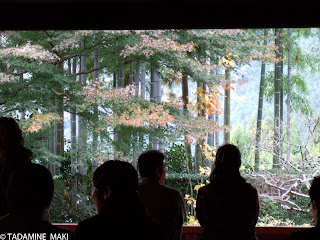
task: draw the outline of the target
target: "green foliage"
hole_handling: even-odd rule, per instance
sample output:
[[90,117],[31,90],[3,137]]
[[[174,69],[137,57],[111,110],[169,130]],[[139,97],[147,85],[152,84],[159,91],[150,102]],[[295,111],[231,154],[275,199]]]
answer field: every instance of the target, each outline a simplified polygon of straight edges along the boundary
[[91,203],[92,179],[92,175],[72,174],[67,174],[63,173],[62,175],[56,175],[54,178],[54,184],[55,186],[54,195],[49,211],[52,222],[57,223],[76,223],[93,216],[97,213],[92,202]]
[[192,156],[188,155],[188,160],[185,152],[185,148],[183,144],[177,144],[173,143],[168,151],[165,152],[166,158],[166,167],[168,167],[168,172],[171,173],[187,173],[186,164],[187,161],[189,165],[192,164]]
[[61,165],[60,170],[61,174],[54,176],[54,194],[52,202],[49,211],[52,222],[57,223],[75,223],[79,222],[96,214],[95,208],[91,200],[92,182],[91,163],[88,169],[88,174],[85,175],[77,173],[71,173],[71,160],[72,154],[69,152],[65,152],[62,156],[63,160],[61,161]]
[[[154,103],[134,96],[124,103],[121,99],[116,97],[105,102],[96,113],[97,102],[86,102],[83,94],[85,85],[94,82],[94,69],[93,55],[98,52],[100,69],[97,70],[101,77],[98,87],[111,90],[112,84],[108,77],[120,68],[124,68],[125,81],[128,81],[129,68],[128,63],[133,63],[133,70],[137,59],[146,62],[146,71],[150,72],[151,67],[159,69],[161,77],[169,84],[181,78],[181,73],[189,75],[189,79],[219,86],[225,81],[225,76],[217,73],[224,67],[218,64],[228,53],[237,66],[232,72],[237,73],[237,67],[249,62],[268,47],[261,45],[263,39],[261,30],[200,30],[94,31],[28,31],[16,32],[8,37],[4,37],[0,43],[0,51],[10,47],[9,52],[0,54],[0,74],[8,74],[15,79],[11,81],[0,78],[0,110],[3,115],[12,116],[18,119],[21,112],[26,112],[29,119],[39,113],[54,113],[60,116],[63,111],[74,111],[86,124],[87,141],[83,149],[71,150],[58,155],[48,150],[50,135],[56,139],[61,133],[57,134],[57,120],[49,126],[40,122],[42,128],[37,132],[29,132],[25,134],[25,144],[35,153],[34,161],[45,165],[54,164],[61,174],[54,176],[55,186],[54,198],[50,210],[52,222],[77,222],[96,214],[93,205],[90,201],[92,170],[94,161],[98,163],[115,158],[131,161],[137,159],[138,154],[150,148],[150,140],[168,146],[166,164],[169,169],[166,184],[177,189],[184,195],[190,194],[189,178],[191,178],[193,196],[196,198],[197,191],[193,187],[207,182],[209,176],[187,175],[186,163],[192,169],[194,159],[191,153],[186,157],[184,145],[178,144],[177,139],[183,139],[192,127],[206,136],[208,121],[200,122],[194,117],[188,119],[178,108],[164,105],[165,109],[177,120],[184,124],[185,129],[178,131],[178,127],[170,124],[165,128],[160,127],[112,125],[105,120],[106,116],[121,114],[134,104],[139,104],[142,110],[148,108]],[[292,108],[301,112],[305,115],[312,113],[312,108],[308,99],[307,76],[303,70],[314,71],[318,65],[317,50],[311,57],[299,48],[298,41],[302,36],[309,37],[319,32],[306,29],[294,29],[292,42],[285,46],[285,53],[291,46],[292,54],[292,92],[291,96]],[[299,216],[294,210],[284,210],[280,203],[263,198],[261,202],[261,215],[258,222],[266,224],[304,224],[309,222],[305,207]],[[254,159],[255,120],[252,116],[247,126],[238,125],[233,128],[231,142],[238,146],[242,153],[242,173],[251,173]],[[299,122],[293,117],[291,125],[292,157],[292,164],[300,163],[301,157],[299,146],[304,143]],[[75,76],[66,69],[68,60],[75,60],[79,68],[79,57],[82,53],[86,55],[87,81],[83,86],[79,80],[79,73]],[[265,146],[272,146],[273,117],[270,109],[262,124],[262,141]],[[265,96],[269,102],[273,102],[274,73],[267,75]],[[273,155],[267,150],[261,152],[260,170],[268,169]],[[87,169],[88,175],[75,174],[70,171],[72,157],[79,157],[76,167],[81,166]],[[30,51],[16,56],[18,48],[28,45],[41,47],[42,51]],[[315,157],[319,156],[319,137],[315,137],[309,150]],[[288,79],[284,77],[283,92],[286,96]],[[292,199],[304,207],[306,199]],[[93,135],[97,136],[98,144],[92,142]],[[150,91],[150,81],[146,81],[147,91]],[[117,134],[118,140],[114,142],[113,133]],[[80,47],[80,41],[84,41],[84,46]],[[200,162],[205,163],[203,154]],[[203,59],[210,59],[210,65]],[[216,74],[207,74],[216,70]],[[55,131],[53,136],[51,130]]]
[[[189,178],[188,174],[184,173],[170,173],[172,174],[167,174],[166,179],[165,185],[178,189],[183,197],[187,194],[191,195],[190,194]],[[190,176],[193,188],[197,185],[198,185],[202,183],[206,183],[207,180],[209,180],[209,176],[206,176],[202,177],[198,174],[190,174]],[[196,196],[198,191],[194,190],[193,192],[194,196]]]
[[[260,198],[260,212],[259,216],[258,225],[263,226],[309,226],[312,221],[312,216],[311,212],[306,209],[298,214],[293,210],[288,210],[283,208],[280,203],[267,198]],[[304,205],[308,207],[309,199],[303,199],[305,204]]]

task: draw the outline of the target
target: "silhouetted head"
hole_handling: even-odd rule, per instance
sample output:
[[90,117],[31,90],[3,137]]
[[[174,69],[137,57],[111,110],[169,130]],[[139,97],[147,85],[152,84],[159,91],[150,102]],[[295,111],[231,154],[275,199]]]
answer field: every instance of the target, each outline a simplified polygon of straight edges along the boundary
[[102,209],[106,202],[110,198],[129,198],[137,196],[138,178],[137,173],[135,169],[130,163],[117,160],[111,160],[104,163],[97,168],[93,176],[93,181],[94,187],[92,193],[92,199],[99,213]]
[[8,187],[7,192],[7,196],[9,207],[9,212],[14,212],[25,215],[41,215],[50,205],[53,196],[54,186],[53,179],[51,174],[47,168],[39,164],[31,163],[27,163],[20,167],[15,170],[12,174],[10,178]]
[[33,156],[32,151],[24,147],[24,139],[23,134],[19,126],[16,121],[12,118],[0,117],[0,152],[5,159],[5,163],[8,164],[8,168],[14,168],[22,162],[26,162],[26,161],[30,162]]
[[164,163],[165,155],[161,152],[157,150],[150,150],[141,154],[138,159],[138,167],[140,175],[142,178],[147,177],[153,177],[157,179],[163,184],[165,180],[165,174]]
[[219,147],[216,153],[215,167],[210,176],[211,182],[215,176],[218,175],[223,175],[227,177],[232,176],[236,176],[240,175],[239,169],[241,165],[241,154],[239,150],[235,145],[231,144],[226,144]]
[[17,122],[12,118],[4,117],[0,117],[0,151],[7,151],[16,148],[22,147],[24,143],[24,140],[22,132]]
[[312,205],[312,211],[314,218],[316,222],[318,221],[320,214],[320,210],[319,212],[320,206],[320,177],[315,177],[312,182],[309,190],[309,194]]

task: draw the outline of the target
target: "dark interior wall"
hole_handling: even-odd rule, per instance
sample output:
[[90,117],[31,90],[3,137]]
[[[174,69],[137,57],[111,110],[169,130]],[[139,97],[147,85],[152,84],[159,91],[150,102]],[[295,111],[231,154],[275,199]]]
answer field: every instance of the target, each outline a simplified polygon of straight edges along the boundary
[[253,28],[276,27],[320,27],[319,7],[320,2],[311,0],[300,1],[277,0],[201,0],[90,0],[0,0],[0,30],[24,30],[57,29],[61,30],[65,29],[162,29],[185,28]]

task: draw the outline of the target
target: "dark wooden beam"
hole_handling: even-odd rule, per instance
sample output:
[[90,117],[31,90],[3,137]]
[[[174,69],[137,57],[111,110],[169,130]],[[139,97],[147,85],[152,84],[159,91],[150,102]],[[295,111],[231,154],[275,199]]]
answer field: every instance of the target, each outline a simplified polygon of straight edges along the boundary
[[[275,0],[265,1],[267,0],[232,0],[228,1],[216,0],[177,0],[175,1],[163,0],[63,0],[0,0],[0,30],[32,30],[55,29],[59,30],[76,29],[162,29],[185,28],[229,28],[300,27],[320,27],[320,19],[318,16],[319,3],[314,1],[308,0],[299,2],[286,0],[279,1]],[[84,11],[86,12],[86,17],[82,18],[78,14]]]

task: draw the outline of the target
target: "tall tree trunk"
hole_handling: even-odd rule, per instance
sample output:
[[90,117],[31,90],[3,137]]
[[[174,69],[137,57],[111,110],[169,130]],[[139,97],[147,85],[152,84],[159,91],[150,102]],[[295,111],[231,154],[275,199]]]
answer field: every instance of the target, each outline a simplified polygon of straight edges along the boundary
[[[230,90],[225,89],[224,107],[224,125],[226,125],[230,126],[230,100],[231,102]],[[230,68],[226,68],[225,72],[226,82],[227,82],[226,86],[229,86],[230,82]],[[224,142],[225,144],[230,143],[230,131],[225,131],[224,134]]]
[[[202,166],[202,153],[200,145],[200,143],[197,143],[195,146],[195,154],[194,169],[194,173],[198,173],[199,171],[199,167]],[[197,116],[199,117],[203,117],[202,114],[202,110],[199,103],[199,106],[197,110]],[[197,91],[200,87],[201,88],[203,89],[204,83],[198,80],[197,83]],[[199,102],[201,100],[198,94],[197,98],[197,102]],[[200,142],[200,139],[199,140]]]
[[288,30],[288,40],[289,44],[288,49],[288,79],[287,98],[287,139],[287,146],[286,153],[287,157],[286,157],[288,162],[290,162],[290,155],[291,151],[290,142],[291,144],[290,137],[290,133],[291,129],[290,128],[291,120],[290,116],[291,108],[291,36],[292,30],[290,27]]
[[188,76],[187,74],[183,74],[182,77],[182,92],[183,108],[183,112],[186,114],[188,110],[187,111],[187,106],[189,102],[188,99]]
[[[213,133],[209,133],[208,136],[207,143],[210,147],[214,147],[214,140],[215,134]],[[212,168],[212,161],[211,161],[207,159],[206,162],[206,166]],[[209,120],[214,121],[215,121],[215,116],[216,115],[212,114],[208,117]],[[208,91],[210,91],[209,87],[208,86]]]
[[[182,90],[183,108],[183,114],[187,115],[188,113],[188,107],[187,107],[189,103],[188,80],[188,75],[185,73],[183,73],[182,76]],[[186,156],[191,156],[191,146],[187,141],[187,137],[185,134],[184,138],[184,142],[185,148],[187,152],[186,151]],[[192,162],[190,162],[188,163],[189,167],[189,170],[192,171]]]
[[[215,135],[215,142],[214,140],[215,144],[215,146],[217,149],[220,145],[219,136],[219,132],[216,132]],[[215,121],[218,125],[220,121],[219,118],[219,114],[216,114],[215,117]]]
[[146,63],[144,62],[142,62],[141,67],[141,98],[145,99],[146,87],[145,82],[146,84]]
[[139,91],[140,75],[140,63],[139,58],[136,63],[136,67],[135,80],[135,86],[136,90],[135,95],[138,96],[139,96]]
[[[156,102],[157,98],[157,79],[157,75],[156,71],[152,65],[151,67],[150,84],[150,101],[155,102]],[[158,149],[158,145],[157,145],[155,137],[150,134],[149,139],[149,147],[152,149]],[[156,127],[154,126],[151,128],[155,129]]]
[[[56,129],[55,127],[56,131],[56,153],[57,155],[61,155],[61,150],[63,143],[61,142],[62,134],[61,134],[63,127],[62,129],[62,125],[60,121],[57,121],[56,124]],[[63,122],[63,117],[62,120]]]
[[[137,168],[137,164],[138,152],[137,146],[139,142],[140,138],[137,136],[141,134],[133,134],[132,139],[133,137],[132,154],[132,162],[134,167]],[[140,76],[140,63],[139,58],[136,63],[135,81],[135,86],[136,90],[135,92],[135,96],[139,96],[139,92]]]
[[[56,124],[56,153],[57,155],[61,155],[63,142],[61,141],[62,137],[62,133],[61,135],[63,128],[61,122],[62,120],[63,122],[63,118],[62,117],[61,121],[57,121]],[[60,116],[62,116],[61,114]],[[63,115],[63,112],[62,113]]]
[[[259,94],[258,107],[257,122],[256,137],[255,156],[255,171],[259,171],[260,157],[260,144],[261,136],[262,118],[263,104],[264,100],[263,98],[264,94],[265,74],[265,67],[266,69],[265,63],[263,60],[261,63],[261,70],[260,83]],[[267,29],[264,29],[264,40],[263,44],[266,45],[267,43],[266,36],[267,38]]]
[[[71,163],[71,173],[75,173],[77,172],[77,168],[75,166],[77,162],[76,152],[77,150],[77,143],[76,145],[77,137],[77,129],[76,114],[74,113],[74,109],[71,109],[70,119],[71,137],[71,150],[72,154]],[[76,62],[76,58],[74,57],[72,61],[72,74],[76,74],[76,69],[77,65]],[[74,77],[74,81],[76,81],[76,76]],[[68,71],[71,71],[71,67],[69,68],[70,70]]]
[[130,62],[129,67],[130,67],[129,74],[129,84],[132,85],[133,83],[133,62]]
[[156,103],[161,104],[162,100],[162,95],[161,97],[162,92],[161,83],[161,79],[159,74],[157,70],[155,70],[155,75],[154,84],[155,88],[154,91],[155,89],[155,94],[154,98]]
[[[79,148],[80,152],[84,153],[86,148],[87,140],[87,126],[86,122],[83,118],[82,116],[78,116],[78,134],[79,138],[78,140],[79,144]],[[86,72],[86,56],[85,54],[81,54],[80,59],[80,72]],[[87,74],[80,74],[80,81],[84,86],[86,83]],[[80,166],[79,168],[79,172],[82,174],[86,174],[87,171],[86,170],[84,167]],[[81,44],[81,48],[84,48],[84,42],[82,39]],[[83,161],[84,161],[84,159],[80,159]]]
[[124,66],[121,66],[119,70],[119,82],[118,87],[123,88],[124,86]]
[[156,95],[155,92],[155,71],[153,66],[151,67],[150,82],[150,101],[155,102],[156,97],[154,96]]
[[[49,135],[49,149],[50,153],[55,154],[56,154],[55,137],[55,125],[54,123],[50,126]],[[49,165],[49,169],[52,175],[54,176],[55,174],[55,164],[51,163]]]
[[[92,144],[94,153],[95,152],[97,152],[98,148],[98,140],[99,136],[97,132],[94,129],[93,132],[93,137]],[[99,69],[99,60],[98,49],[97,47],[94,56],[94,69]],[[98,105],[94,106],[94,121],[98,121],[98,113],[99,115],[98,109]],[[99,84],[99,70],[95,70],[94,73],[95,84]],[[98,165],[97,161],[93,158],[92,161],[92,172],[96,172],[95,171]]]
[[[55,103],[57,107],[57,111],[60,116],[60,120],[56,121],[55,124],[55,147],[56,149],[55,154],[59,156],[61,156],[61,154],[64,150],[64,110],[63,112],[64,97],[62,96],[57,96],[55,99]],[[55,165],[55,174],[60,174],[60,167],[57,165]],[[63,70],[63,64],[61,63],[56,66],[62,70]],[[63,87],[59,86],[58,88],[60,92],[63,92],[64,91]]]
[[281,58],[280,67],[280,76],[279,74],[280,80],[280,127],[279,131],[280,129],[279,152],[280,157],[284,156],[283,155],[283,112],[284,106],[283,101],[284,103],[283,96],[283,56],[283,46],[282,48],[283,40],[283,28],[280,28],[279,35],[279,46],[280,44],[279,51],[279,57]]
[[[118,157],[116,152],[119,150],[117,145],[118,139],[119,141],[118,134],[116,127],[114,127],[113,130],[113,135],[114,151],[114,156],[113,156],[115,160]],[[120,78],[119,74],[119,70],[114,73],[113,85],[114,89],[118,88],[119,86],[119,82],[120,82],[119,78]]]
[[[154,96],[154,72],[152,67],[151,65],[150,76],[150,83],[149,96],[149,100],[152,101],[153,101],[154,97],[153,94]],[[152,149],[154,148],[153,139],[152,133],[150,131],[149,136],[149,148]]]
[[115,89],[117,86],[117,72],[114,72],[113,75],[113,88]]
[[[275,168],[279,167],[280,146],[280,94],[280,84],[281,80],[280,76],[281,72],[281,65],[278,61],[275,64],[275,71],[274,92],[274,136],[273,157],[273,167]],[[279,35],[279,29],[275,29],[275,34],[276,38],[275,45],[278,46],[279,44],[279,39],[278,41]],[[278,60],[279,56],[279,51],[276,50],[276,57]]]
[[[155,99],[157,104],[161,104],[162,102],[162,90],[161,79],[160,75],[158,71],[156,71],[155,74],[155,87],[156,97]],[[158,140],[158,150],[164,153],[165,149],[164,145],[163,144],[163,138],[160,136]],[[157,127],[160,128],[161,128],[161,126]]]

